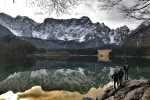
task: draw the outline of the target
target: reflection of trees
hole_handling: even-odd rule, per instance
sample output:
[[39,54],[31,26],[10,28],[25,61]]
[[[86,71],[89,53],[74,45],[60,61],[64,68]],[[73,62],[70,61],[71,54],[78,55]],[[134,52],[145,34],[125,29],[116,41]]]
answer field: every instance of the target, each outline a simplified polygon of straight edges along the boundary
[[16,72],[24,71],[29,69],[34,65],[35,61],[34,59],[26,58],[17,58],[3,57],[4,58],[0,58],[0,81],[4,80],[5,79],[10,75]]

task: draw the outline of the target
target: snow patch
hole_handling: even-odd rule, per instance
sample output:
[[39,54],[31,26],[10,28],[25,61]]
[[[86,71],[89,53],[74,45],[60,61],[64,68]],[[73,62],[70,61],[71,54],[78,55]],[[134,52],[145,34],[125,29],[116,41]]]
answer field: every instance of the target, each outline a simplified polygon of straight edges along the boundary
[[22,36],[20,33],[15,30],[13,30],[7,27],[14,35],[18,36]]
[[79,42],[83,42],[85,39],[84,40],[85,36],[83,36],[79,38]]
[[114,39],[115,37],[116,35],[117,37],[117,32],[115,31],[112,32],[112,30],[109,34],[110,42],[110,44],[115,43],[116,43]]
[[48,35],[49,34],[44,34],[41,32],[33,31],[32,34],[32,36],[36,38],[47,39]]

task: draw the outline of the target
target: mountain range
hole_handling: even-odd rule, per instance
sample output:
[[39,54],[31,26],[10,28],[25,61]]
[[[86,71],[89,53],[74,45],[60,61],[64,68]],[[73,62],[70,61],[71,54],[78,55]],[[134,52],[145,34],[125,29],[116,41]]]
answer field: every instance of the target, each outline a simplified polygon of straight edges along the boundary
[[125,25],[119,28],[115,29],[111,29],[103,23],[92,23],[92,22],[89,17],[84,16],[78,19],[74,18],[70,19],[59,19],[47,18],[42,22],[44,23],[38,23],[31,19],[25,16],[18,16],[14,18],[6,14],[2,13],[0,13],[0,24],[4,27],[8,28],[14,35],[24,40],[31,42],[40,48],[56,48],[54,49],[63,48],[96,48],[103,47],[109,45],[122,45],[125,38],[127,36],[131,33],[130,32],[129,28]]
[[23,40],[31,42],[39,48],[54,49],[71,49],[92,48],[111,48],[124,45],[125,46],[150,46],[150,33],[150,21],[148,21],[144,22],[135,29],[133,30],[129,30],[129,28],[125,25],[121,27],[115,29],[111,29],[103,23],[92,23],[92,22],[89,17],[84,16],[78,19],[74,18],[70,19],[59,19],[47,18],[42,22],[44,23],[38,23],[31,19],[25,16],[18,16],[14,18],[6,14],[2,13],[0,13],[0,36],[8,35],[14,35],[18,37]]

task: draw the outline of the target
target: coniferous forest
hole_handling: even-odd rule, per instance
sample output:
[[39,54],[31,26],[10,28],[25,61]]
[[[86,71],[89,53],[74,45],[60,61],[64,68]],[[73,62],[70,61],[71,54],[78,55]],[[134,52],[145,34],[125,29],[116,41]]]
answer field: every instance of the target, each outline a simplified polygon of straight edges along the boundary
[[6,35],[6,36],[0,38],[0,55],[11,56],[25,56],[37,53],[39,53],[37,54],[49,52],[51,56],[52,55],[97,55],[98,51],[97,53],[97,49],[48,49],[40,48],[36,48],[36,46],[29,42],[22,40],[15,36]]
[[14,36],[11,36],[7,35],[1,38],[0,39],[0,55],[11,56],[15,56],[13,55],[18,56],[23,56],[28,54],[32,54],[34,53],[36,49],[35,45],[34,45],[30,43],[20,39]]
[[132,56],[136,57],[145,56],[150,56],[150,47],[143,46],[139,47],[121,47],[112,49],[112,51],[108,54],[113,57],[118,56]]

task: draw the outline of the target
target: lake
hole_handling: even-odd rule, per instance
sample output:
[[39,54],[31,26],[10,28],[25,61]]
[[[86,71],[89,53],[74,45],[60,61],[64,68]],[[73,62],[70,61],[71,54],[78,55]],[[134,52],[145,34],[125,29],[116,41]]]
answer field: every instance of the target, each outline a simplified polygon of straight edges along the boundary
[[[130,67],[129,74],[129,80],[144,78],[150,79],[150,59],[138,58],[99,58],[95,56],[84,56],[80,57],[59,57],[39,58],[0,58],[0,93],[3,94],[3,93],[7,94],[6,92],[14,98],[16,98],[18,94],[19,96],[17,97],[22,98],[39,98],[38,100],[42,99],[40,98],[46,98],[43,100],[60,100],[58,99],[65,100],[81,100],[84,96],[89,96],[94,98],[102,93],[104,89],[113,84],[112,82],[111,75],[113,74],[114,70],[119,70],[119,68],[123,67],[124,61],[127,60]],[[0,99],[5,98],[4,95],[0,95]]]

